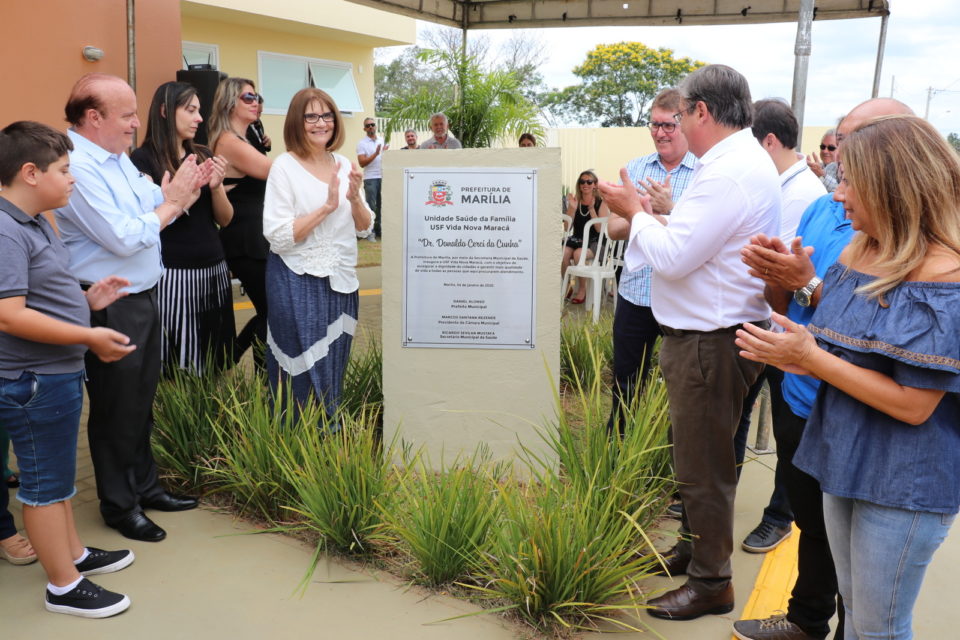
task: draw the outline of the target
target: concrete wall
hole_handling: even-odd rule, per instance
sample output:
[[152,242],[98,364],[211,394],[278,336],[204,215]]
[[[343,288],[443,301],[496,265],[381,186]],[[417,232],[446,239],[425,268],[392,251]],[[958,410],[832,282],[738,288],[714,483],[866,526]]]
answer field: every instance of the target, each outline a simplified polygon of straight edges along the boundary
[[[559,268],[562,231],[556,216],[558,198],[555,187],[559,180],[559,152],[555,149],[525,149],[497,150],[484,149],[456,151],[388,151],[384,157],[382,297],[385,416],[384,437],[389,442],[397,432],[405,440],[425,449],[434,468],[453,461],[459,453],[471,454],[480,443],[488,445],[496,459],[511,459],[522,443],[543,455],[548,455],[536,428],[555,413],[554,395],[559,381],[560,323]],[[403,168],[416,167],[534,167],[538,169],[538,212],[536,280],[536,325],[535,348],[530,350],[402,348],[402,244]]]

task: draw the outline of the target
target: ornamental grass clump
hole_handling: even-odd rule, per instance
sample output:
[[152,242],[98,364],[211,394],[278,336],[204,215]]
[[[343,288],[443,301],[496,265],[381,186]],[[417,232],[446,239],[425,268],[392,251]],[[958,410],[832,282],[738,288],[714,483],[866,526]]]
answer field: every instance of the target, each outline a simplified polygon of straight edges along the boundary
[[601,382],[612,361],[612,324],[606,314],[600,323],[593,323],[588,316],[575,317],[569,315],[564,318],[561,329],[560,368],[561,382],[568,387],[576,387],[591,388],[594,384]]
[[[263,519],[272,524],[282,523],[288,514],[282,508],[293,503],[296,494],[283,470],[278,464],[276,452],[282,450],[291,452],[284,459],[285,465],[294,466],[301,462],[296,457],[301,450],[296,446],[303,437],[316,431],[316,425],[324,420],[324,408],[314,401],[300,408],[300,412],[276,410],[282,403],[280,397],[275,402],[261,377],[246,378],[229,390],[220,407],[220,419],[215,429],[219,455],[210,461],[206,470],[217,484],[215,490],[225,492],[232,496],[242,513]],[[278,393],[289,396],[290,388],[288,384],[279,386]]]
[[[209,459],[216,455],[218,439],[215,431],[220,422],[221,401],[226,389],[245,382],[243,374],[236,371],[215,373],[199,376],[191,371],[171,366],[158,385],[154,407],[155,424],[152,437],[152,449],[158,466],[168,481],[179,485],[182,490],[191,491],[201,488],[209,479],[205,474],[205,467]],[[208,365],[205,370],[212,373],[213,367]]]
[[371,339],[363,350],[353,350],[345,372],[340,400],[340,412],[357,418],[363,412],[382,425],[383,390],[382,383],[382,373],[383,363],[382,348],[379,341]]
[[352,554],[368,553],[371,540],[379,535],[383,522],[378,504],[384,504],[393,492],[393,480],[404,471],[394,469],[393,462],[395,450],[391,443],[385,452],[373,415],[362,411],[356,418],[341,413],[336,421],[314,428],[302,428],[297,438],[286,439],[273,445],[274,463],[293,493],[293,498],[285,508],[302,518],[303,526],[320,534],[320,544],[314,558],[315,563],[322,547]]
[[488,455],[481,451],[462,463],[454,463],[449,469],[434,473],[421,457],[406,463],[412,472],[398,477],[396,502],[381,508],[389,530],[398,538],[414,560],[414,573],[418,581],[434,587],[458,579],[466,579],[467,575],[477,570],[482,553],[485,549],[492,526],[497,522],[500,504],[496,480],[503,470],[487,466]]
[[[542,431],[544,439],[553,456],[542,456],[527,448],[524,457],[534,480],[526,489],[511,484],[500,487],[503,515],[492,537],[477,590],[489,597],[511,601],[501,609],[512,609],[538,628],[549,624],[587,629],[603,621],[627,629],[636,629],[637,619],[624,617],[618,613],[638,609],[639,583],[659,565],[648,529],[663,512],[674,484],[669,475],[670,450],[666,440],[669,427],[666,392],[656,372],[644,393],[627,410],[626,436],[608,430],[609,395],[598,371],[603,361],[598,349],[588,338],[585,356],[589,386],[578,380],[567,391],[566,400],[557,395],[557,420]],[[580,417],[576,423],[568,418],[571,413]]]
[[536,483],[526,488],[513,484],[503,485],[500,490],[503,516],[494,531],[476,584],[462,584],[493,600],[510,602],[494,610],[513,611],[534,627],[594,628],[602,620],[624,629],[640,631],[619,615],[623,610],[640,610],[638,580],[650,571],[657,561],[651,553],[638,553],[633,529],[610,492],[600,493],[600,499],[587,499],[577,490],[554,474],[546,474]]

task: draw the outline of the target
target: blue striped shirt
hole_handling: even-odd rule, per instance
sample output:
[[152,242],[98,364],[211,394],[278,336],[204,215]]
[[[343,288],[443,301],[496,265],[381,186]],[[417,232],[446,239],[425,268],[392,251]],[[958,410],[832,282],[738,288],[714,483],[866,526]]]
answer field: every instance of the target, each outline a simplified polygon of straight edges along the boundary
[[[668,174],[670,175],[672,200],[676,203],[691,181],[696,157],[688,151],[678,165],[672,170],[668,172],[660,160],[658,152],[634,159],[628,163],[626,169],[631,180],[637,185],[642,186],[640,181],[649,178],[661,183],[665,181]],[[625,300],[639,306],[651,307],[651,291],[652,269],[648,264],[639,269],[631,272],[625,270],[620,278],[619,293]]]

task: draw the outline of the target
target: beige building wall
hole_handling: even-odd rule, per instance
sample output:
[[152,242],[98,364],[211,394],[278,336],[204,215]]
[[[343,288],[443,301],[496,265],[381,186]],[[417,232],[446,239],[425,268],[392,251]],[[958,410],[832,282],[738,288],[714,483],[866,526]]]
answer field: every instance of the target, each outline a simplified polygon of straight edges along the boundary
[[[555,187],[560,177],[560,157],[557,149],[511,150],[480,149],[456,151],[389,151],[384,155],[383,206],[382,301],[385,417],[384,436],[388,442],[397,434],[416,448],[423,447],[435,469],[462,454],[470,455],[482,443],[489,447],[495,459],[513,459],[522,444],[550,459],[538,429],[557,412],[553,395],[558,391],[561,305],[559,292],[562,230],[556,219],[557,200]],[[536,327],[534,350],[402,348],[402,244],[403,168],[419,167],[538,167],[538,189],[536,287]]]
[[[217,45],[219,49],[219,69],[229,75],[250,78],[256,83],[259,79],[258,51],[344,62],[353,64],[353,77],[358,89],[363,110],[345,118],[346,138],[340,152],[352,160],[356,159],[356,145],[363,134],[362,121],[374,113],[374,47],[412,44],[417,36],[414,20],[371,9],[340,0],[272,0],[268,3],[240,0],[182,1],[182,40]],[[263,121],[267,133],[273,140],[273,157],[285,151],[282,132],[284,116],[264,114]]]

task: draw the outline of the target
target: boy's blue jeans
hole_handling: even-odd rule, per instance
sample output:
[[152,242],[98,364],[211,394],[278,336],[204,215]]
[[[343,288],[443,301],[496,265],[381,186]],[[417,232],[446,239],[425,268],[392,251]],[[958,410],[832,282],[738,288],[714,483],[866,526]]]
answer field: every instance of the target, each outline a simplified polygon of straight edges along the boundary
[[82,403],[82,371],[65,374],[40,374],[25,372],[16,380],[0,378],[0,421],[10,436],[19,467],[21,485],[16,497],[23,503],[32,506],[44,506],[70,499],[76,492],[75,488],[77,440]]

